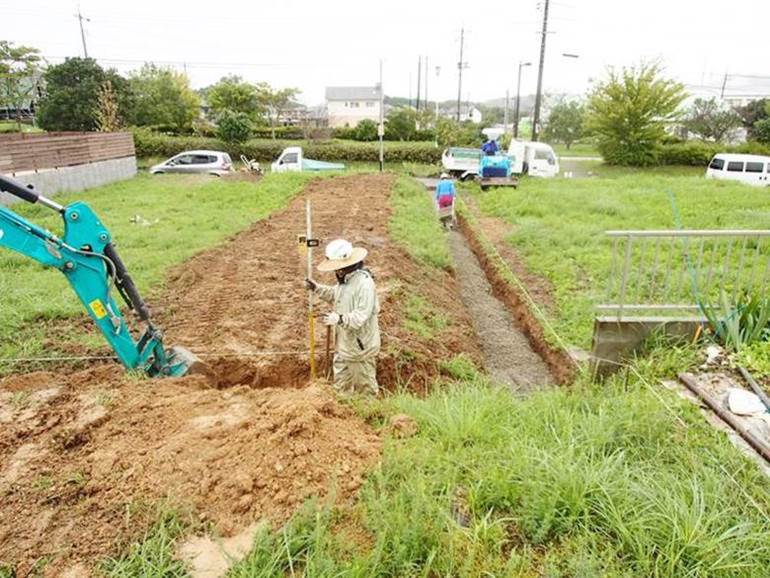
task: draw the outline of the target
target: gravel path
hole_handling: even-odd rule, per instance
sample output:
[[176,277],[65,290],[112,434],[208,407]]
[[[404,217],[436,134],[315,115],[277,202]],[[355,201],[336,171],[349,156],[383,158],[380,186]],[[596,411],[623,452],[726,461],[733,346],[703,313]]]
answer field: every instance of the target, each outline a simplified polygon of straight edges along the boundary
[[471,250],[462,234],[456,231],[448,233],[450,250],[453,256],[461,297],[469,311],[484,354],[486,368],[494,381],[509,385],[515,392],[525,392],[544,387],[553,383],[553,379],[546,364],[531,347],[527,338],[516,326],[512,315],[506,308],[492,293],[492,289],[476,257]]

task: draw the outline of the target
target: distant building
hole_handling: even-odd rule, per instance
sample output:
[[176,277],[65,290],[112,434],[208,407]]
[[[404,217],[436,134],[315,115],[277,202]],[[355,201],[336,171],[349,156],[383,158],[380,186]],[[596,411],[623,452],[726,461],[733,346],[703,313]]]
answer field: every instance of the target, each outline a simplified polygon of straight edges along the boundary
[[378,122],[380,117],[380,86],[372,87],[326,87],[326,109],[329,127],[342,127],[346,126],[355,127],[361,120],[368,119]]
[[[482,123],[483,116],[480,110],[474,105],[463,104],[460,109],[460,122],[470,121],[477,125]],[[457,117],[457,111],[456,104],[442,104],[439,110],[439,114],[445,118],[456,119]]]

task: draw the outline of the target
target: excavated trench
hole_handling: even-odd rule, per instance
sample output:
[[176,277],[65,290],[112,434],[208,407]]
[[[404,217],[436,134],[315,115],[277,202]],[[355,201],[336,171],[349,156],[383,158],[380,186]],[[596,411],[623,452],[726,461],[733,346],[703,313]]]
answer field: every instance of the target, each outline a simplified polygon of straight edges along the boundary
[[505,384],[517,392],[529,392],[553,384],[554,380],[546,363],[532,348],[525,333],[517,327],[513,316],[506,306],[494,296],[492,287],[479,262],[462,233],[455,231],[451,231],[448,238],[450,250],[453,257],[461,298],[470,312],[474,328],[479,338],[484,358],[485,367],[494,381]]

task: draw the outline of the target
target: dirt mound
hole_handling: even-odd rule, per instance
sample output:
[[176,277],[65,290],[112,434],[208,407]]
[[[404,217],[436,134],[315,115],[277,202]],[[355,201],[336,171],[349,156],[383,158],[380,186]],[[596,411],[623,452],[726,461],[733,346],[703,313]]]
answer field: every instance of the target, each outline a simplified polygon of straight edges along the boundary
[[326,384],[313,384],[301,389],[257,389],[237,387],[222,391],[207,388],[199,378],[169,379],[162,382],[115,378],[114,366],[59,378],[49,373],[32,374],[0,381],[0,493],[4,496],[0,524],[0,562],[17,564],[21,576],[40,557],[56,556],[59,570],[67,559],[92,561],[112,551],[118,539],[129,540],[144,529],[143,521],[126,517],[139,501],[169,498],[173,504],[192,505],[201,519],[211,522],[225,536],[259,519],[284,522],[305,498],[335,492],[338,499],[350,498],[360,485],[364,471],[379,457],[379,438],[348,409],[337,402]]

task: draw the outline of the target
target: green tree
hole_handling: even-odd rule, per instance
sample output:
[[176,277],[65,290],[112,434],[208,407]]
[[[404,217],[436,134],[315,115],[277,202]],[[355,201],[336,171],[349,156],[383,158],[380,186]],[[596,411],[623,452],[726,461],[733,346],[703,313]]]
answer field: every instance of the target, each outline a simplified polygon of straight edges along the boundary
[[227,109],[218,114],[217,129],[217,137],[224,142],[232,144],[245,142],[250,138],[253,132],[253,125],[248,113],[232,111]]
[[275,127],[282,112],[287,109],[299,92],[297,88],[274,89],[267,83],[262,82],[256,85],[258,102],[266,111],[270,125],[273,139],[276,139]]
[[252,84],[246,82],[239,76],[232,75],[224,77],[218,82],[206,90],[207,101],[216,116],[226,111],[244,113],[254,118],[259,114],[265,112],[259,101],[256,87]]
[[753,127],[752,136],[758,141],[766,144],[770,144],[770,117],[768,117],[760,120],[755,123]]
[[620,71],[610,68],[605,79],[597,84],[589,96],[586,123],[586,128],[596,135],[598,148],[605,160],[611,164],[641,166],[656,164],[659,147],[666,134],[665,127],[678,119],[678,109],[686,95],[682,84],[662,77],[661,70],[657,64],[643,64],[637,67],[624,68]]
[[364,119],[359,122],[353,130],[353,138],[358,141],[363,141],[368,142],[378,140],[378,123],[370,119]]
[[394,107],[388,113],[385,122],[385,138],[389,140],[406,141],[413,140],[417,130],[417,123],[418,117],[417,113],[413,108],[407,107]]
[[546,139],[565,144],[568,150],[574,142],[582,137],[584,133],[585,107],[577,101],[563,103],[557,104],[552,108],[547,121],[544,133]]
[[480,127],[469,121],[466,121],[461,123],[452,118],[444,117],[439,117],[435,127],[437,143],[441,146],[454,146],[477,147],[482,143],[484,137],[480,131]]
[[688,112],[683,124],[686,129],[706,140],[712,140],[716,142],[721,142],[730,137],[735,130],[741,126],[742,122],[740,115],[734,110],[719,103],[714,97],[710,99],[696,99]]
[[755,138],[754,129],[756,123],[766,118],[770,117],[770,99],[758,99],[750,102],[744,106],[736,108],[736,111],[742,119],[743,126],[747,129],[747,135],[750,139]]
[[114,70],[104,70],[91,58],[67,58],[64,63],[51,66],[46,70],[44,77],[46,89],[40,101],[37,116],[39,125],[46,130],[55,131],[90,131],[98,129],[96,112],[99,106],[99,93],[105,82],[109,81],[115,93],[120,116],[124,118],[129,115],[132,104],[132,98],[127,81]]
[[192,128],[194,120],[198,117],[200,109],[200,100],[197,94],[190,88],[188,76],[168,68],[159,67],[151,63],[146,63],[139,71],[132,74],[130,78],[131,87],[134,94],[135,103],[131,120],[136,126],[164,126],[173,128],[176,132],[189,132]]
[[16,46],[7,41],[0,40],[0,106],[15,109],[18,130],[21,131],[21,112],[26,101],[31,99],[37,86],[36,78],[40,71],[41,59],[38,49],[25,46]]

